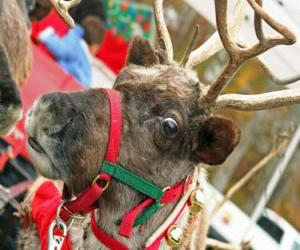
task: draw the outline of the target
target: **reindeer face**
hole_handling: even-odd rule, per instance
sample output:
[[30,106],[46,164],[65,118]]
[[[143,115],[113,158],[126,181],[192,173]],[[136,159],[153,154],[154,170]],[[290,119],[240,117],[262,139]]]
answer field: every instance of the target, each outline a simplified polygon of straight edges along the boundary
[[[229,120],[219,117],[212,117],[202,109],[198,102],[201,89],[196,76],[192,71],[177,66],[155,65],[155,57],[151,57],[147,51],[154,54],[148,43],[143,40],[135,39],[132,44],[128,59],[128,66],[121,72],[116,81],[115,89],[121,93],[122,98],[123,120],[122,143],[119,158],[119,164],[141,176],[161,186],[171,185],[185,176],[199,161],[215,165],[222,163],[238,143],[240,132],[238,127]],[[49,178],[62,179],[76,190],[81,191],[99,172],[107,144],[109,125],[109,116],[107,100],[105,94],[100,90],[90,90],[85,92],[75,93],[56,93],[44,96],[36,102],[27,117],[26,128],[29,135],[29,150],[38,169],[42,174]],[[142,61],[144,65],[153,65],[147,67],[137,63]],[[140,49],[138,54],[136,48]]]

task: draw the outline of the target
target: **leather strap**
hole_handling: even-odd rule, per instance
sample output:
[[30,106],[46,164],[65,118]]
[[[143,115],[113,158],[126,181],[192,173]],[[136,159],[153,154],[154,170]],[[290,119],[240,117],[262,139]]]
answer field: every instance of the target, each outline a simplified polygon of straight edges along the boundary
[[124,168],[116,164],[110,163],[112,162],[103,161],[101,169],[102,172],[107,174],[121,182],[124,183],[129,186],[141,193],[156,200],[161,198],[163,195],[163,190],[157,186],[150,182],[138,176]]
[[121,142],[122,128],[122,115],[121,98],[119,92],[109,89],[104,89],[107,96],[109,102],[110,116],[110,125],[109,138],[106,153],[104,158],[107,162],[116,163],[118,159]]
[[102,230],[98,227],[95,216],[95,210],[91,212],[91,228],[94,234],[101,243],[104,244],[107,248],[115,250],[129,250],[129,248],[112,237],[107,234]]
[[[122,126],[122,121],[121,98],[119,92],[109,89],[102,89],[105,91],[109,105],[110,121],[109,137],[106,151],[104,159],[112,163],[116,163],[118,158],[119,151],[121,142]],[[89,186],[74,200],[68,202],[62,207],[60,215],[63,220],[67,221],[72,213],[79,213],[84,214],[89,212],[96,208],[94,203],[102,196],[104,189],[102,182],[109,183],[111,179],[111,176],[105,173],[100,173],[95,179],[95,181]]]

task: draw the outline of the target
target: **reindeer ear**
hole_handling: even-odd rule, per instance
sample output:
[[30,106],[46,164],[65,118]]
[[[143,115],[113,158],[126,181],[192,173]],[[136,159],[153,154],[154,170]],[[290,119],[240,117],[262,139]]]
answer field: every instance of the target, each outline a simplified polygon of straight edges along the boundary
[[240,141],[240,136],[241,132],[239,127],[231,120],[218,116],[214,116],[207,119],[204,124],[202,124],[199,130],[194,135],[192,140],[194,141],[195,148],[192,152],[191,158],[198,162],[202,162],[211,165],[217,165],[223,163]]
[[154,51],[151,46],[147,40],[138,36],[137,36],[132,39],[132,40],[129,46],[126,65],[132,64],[139,65],[148,67],[158,63],[158,60]]

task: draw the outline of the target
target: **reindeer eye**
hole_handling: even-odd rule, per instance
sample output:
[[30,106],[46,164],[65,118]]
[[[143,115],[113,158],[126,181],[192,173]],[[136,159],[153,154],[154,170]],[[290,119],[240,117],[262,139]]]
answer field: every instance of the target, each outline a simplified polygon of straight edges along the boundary
[[178,129],[178,125],[176,121],[172,118],[166,118],[162,120],[162,126],[165,133],[168,137],[173,138],[177,135]]

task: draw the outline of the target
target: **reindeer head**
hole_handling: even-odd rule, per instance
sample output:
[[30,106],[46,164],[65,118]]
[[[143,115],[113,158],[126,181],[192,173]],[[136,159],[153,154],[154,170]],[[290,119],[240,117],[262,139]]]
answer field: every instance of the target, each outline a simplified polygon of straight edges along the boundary
[[[170,185],[187,175],[197,162],[202,162],[214,165],[222,163],[238,143],[240,132],[238,127],[230,120],[216,116],[212,116],[203,109],[198,100],[201,92],[198,80],[194,72],[176,65],[162,65],[158,63],[155,53],[147,42],[140,38],[135,38],[132,42],[127,61],[128,66],[124,68],[117,78],[115,84],[115,89],[121,93],[122,99],[123,126],[121,152],[119,158],[119,164],[139,175],[161,186]],[[29,134],[29,149],[40,172],[50,178],[63,178],[66,183],[77,186],[80,190],[89,183],[99,170],[107,145],[109,122],[108,104],[105,94],[100,90],[90,90],[79,93],[56,93],[44,96],[36,103],[28,115],[26,127]]]
[[[299,94],[283,91],[285,96],[279,99],[273,93],[247,97],[243,99],[241,95],[228,95],[218,96],[235,72],[244,61],[278,44],[291,42],[289,38],[277,38],[267,39],[260,35],[260,42],[251,49],[242,48],[230,39],[226,22],[226,1],[215,0],[217,17],[218,29],[225,48],[230,53],[230,61],[221,76],[208,87],[201,84],[196,75],[190,68],[207,57],[207,51],[217,51],[215,44],[210,42],[190,55],[189,51],[180,63],[174,63],[172,45],[162,16],[162,1],[157,0],[154,5],[160,44],[159,50],[154,51],[145,39],[134,38],[130,47],[126,66],[117,77],[114,88],[121,93],[123,120],[121,151],[119,157],[119,164],[140,176],[162,187],[175,183],[189,173],[196,163],[202,162],[213,165],[222,163],[238,144],[241,130],[230,120],[214,115],[213,111],[224,108],[233,108],[247,110],[272,108],[299,101]],[[27,117],[26,128],[29,135],[29,150],[38,169],[45,176],[55,179],[62,179],[76,192],[80,191],[93,180],[97,174],[106,149],[108,139],[109,119],[108,100],[102,90],[89,90],[76,93],[55,93],[44,96],[36,102]],[[262,18],[277,28],[278,24],[265,13],[255,1],[247,0],[255,10],[256,22],[260,23]],[[289,31],[285,29],[280,33],[291,35]]]

